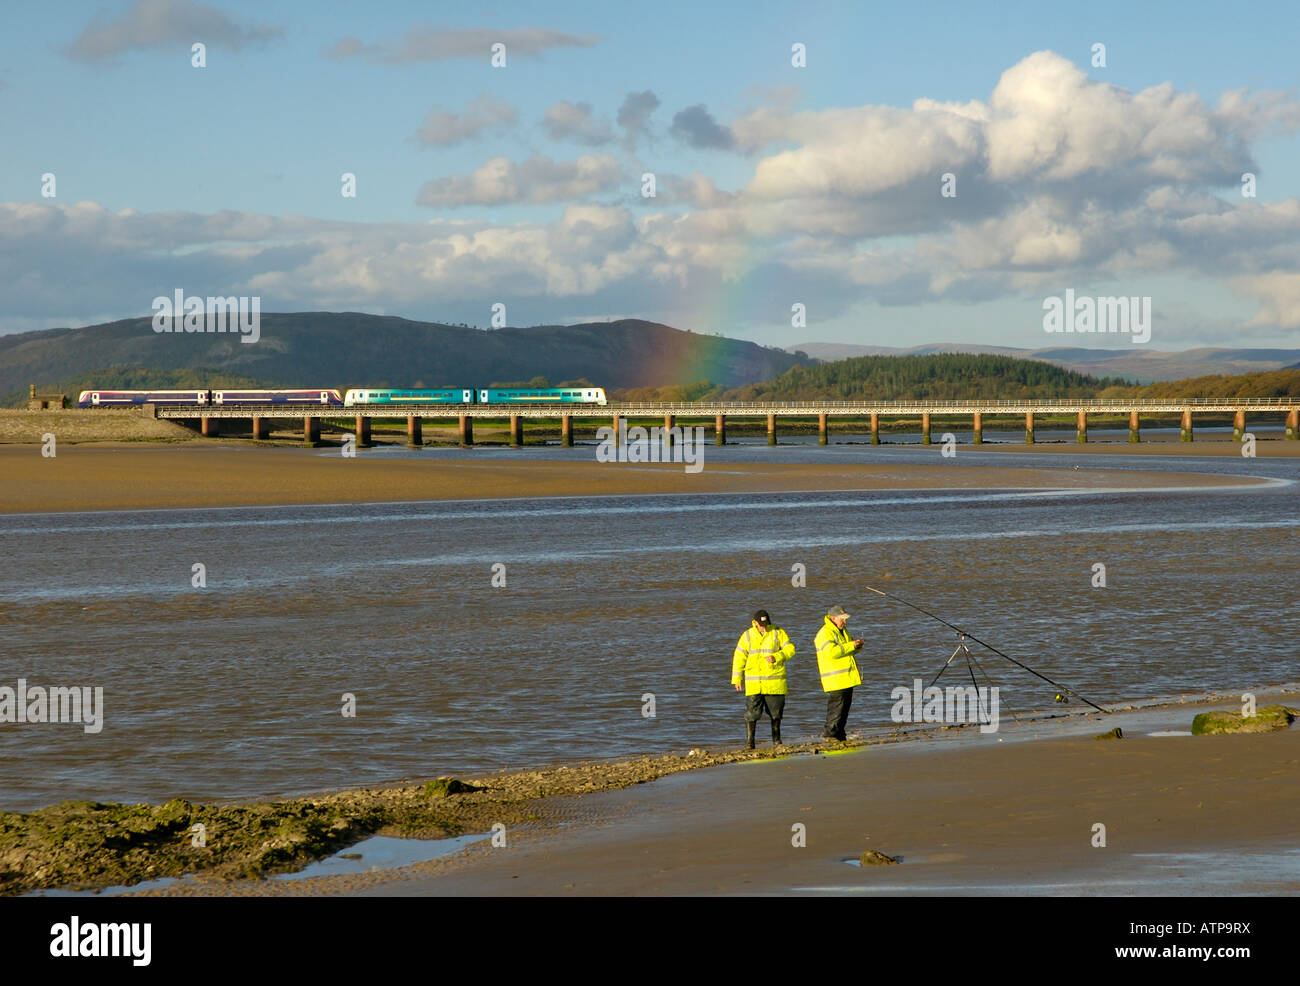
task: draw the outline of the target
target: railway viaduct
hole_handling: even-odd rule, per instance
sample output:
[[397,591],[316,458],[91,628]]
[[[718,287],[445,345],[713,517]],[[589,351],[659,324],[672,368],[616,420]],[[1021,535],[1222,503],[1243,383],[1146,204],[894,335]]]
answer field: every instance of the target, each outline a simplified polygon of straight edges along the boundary
[[357,444],[369,446],[372,419],[406,418],[408,445],[422,445],[422,422],[426,419],[457,419],[461,445],[472,445],[475,419],[509,420],[510,444],[523,445],[523,427],[526,419],[561,419],[561,444],[572,446],[574,418],[609,420],[617,435],[620,419],[660,419],[671,429],[679,416],[694,419],[713,417],[715,444],[725,444],[727,418],[765,418],[768,445],[776,444],[778,418],[817,417],[820,444],[827,444],[830,416],[869,419],[872,444],[879,444],[880,419],[920,419],[922,444],[931,444],[931,417],[972,416],[974,444],[982,444],[984,416],[1023,416],[1026,445],[1034,442],[1035,415],[1074,415],[1078,443],[1087,442],[1089,414],[1129,415],[1129,442],[1140,442],[1140,420],[1143,415],[1180,415],[1182,442],[1194,440],[1193,413],[1233,413],[1235,441],[1244,437],[1246,413],[1272,412],[1284,417],[1286,439],[1300,440],[1300,400],[1293,398],[1187,398],[1134,400],[886,401],[727,402],[723,403],[630,402],[601,405],[570,404],[538,406],[502,405],[381,405],[334,409],[322,407],[229,405],[195,408],[152,406],[158,418],[189,420],[199,419],[202,435],[217,436],[222,419],[252,420],[253,438],[266,438],[270,420],[298,419],[306,444],[319,442],[321,419],[354,419]]

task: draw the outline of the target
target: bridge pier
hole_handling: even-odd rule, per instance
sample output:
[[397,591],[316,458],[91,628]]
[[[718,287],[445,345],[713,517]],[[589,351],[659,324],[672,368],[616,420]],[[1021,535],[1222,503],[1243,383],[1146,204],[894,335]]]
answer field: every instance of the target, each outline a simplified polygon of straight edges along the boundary
[[422,419],[417,415],[407,415],[407,445],[410,447],[421,447],[423,444],[422,431]]
[[665,445],[669,446],[673,444],[673,437],[671,429],[675,426],[675,415],[670,413],[664,415],[663,436],[663,441]]
[[254,416],[252,420],[252,436],[254,440],[266,440],[269,435],[269,428],[265,418],[260,416]]
[[356,446],[363,448],[371,447],[371,419],[367,416],[358,415],[355,420]]
[[219,435],[220,431],[219,419],[204,415],[201,419],[201,433],[203,437],[215,437]]
[[1131,443],[1140,443],[1140,429],[1139,414],[1137,410],[1130,411],[1129,422],[1129,436],[1128,441]]
[[1192,412],[1191,409],[1185,409],[1182,413],[1181,420],[1180,441],[1185,442],[1190,442],[1194,441],[1193,432]]
[[1035,444],[1034,425],[1034,412],[1028,410],[1025,415],[1025,444],[1030,445]]
[[1292,408],[1286,413],[1286,429],[1285,436],[1287,440],[1300,440],[1300,409]]
[[573,447],[573,430],[572,423],[573,419],[572,415],[563,415],[561,421],[561,445],[565,447]]
[[818,414],[818,445],[828,445],[828,414],[824,412]]
[[469,447],[474,444],[473,433],[473,417],[466,414],[460,414],[458,418],[459,442],[460,446],[465,447]]
[[1087,411],[1079,411],[1077,414],[1076,437],[1076,442],[1082,444],[1087,443],[1088,439],[1087,430]]
[[726,437],[725,414],[717,414],[715,417],[715,445],[720,446],[725,445],[726,441]]
[[879,430],[879,414],[873,411],[870,415],[870,427],[871,445],[880,445]]
[[518,447],[523,445],[523,438],[522,417],[517,414],[511,414],[509,423],[510,443],[511,447]]
[[1233,429],[1233,440],[1239,442],[1244,441],[1245,425],[1245,414],[1244,410],[1238,410],[1234,412]]
[[977,445],[982,444],[982,413],[978,412],[973,412],[973,444]]
[[303,440],[305,445],[314,447],[320,443],[320,418],[309,416],[304,418]]
[[767,413],[767,445],[772,446],[777,445],[776,434],[776,417],[775,413]]
[[615,413],[612,417],[613,443],[616,448],[620,443],[620,436],[619,436],[621,420],[621,416]]
[[931,444],[931,414],[923,411],[921,421],[921,444],[927,446]]

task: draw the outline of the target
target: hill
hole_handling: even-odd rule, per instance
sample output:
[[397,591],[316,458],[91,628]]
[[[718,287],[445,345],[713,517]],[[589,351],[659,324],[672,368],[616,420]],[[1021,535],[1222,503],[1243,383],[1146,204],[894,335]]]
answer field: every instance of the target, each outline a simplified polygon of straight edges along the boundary
[[802,343],[797,349],[817,359],[834,360],[870,355],[927,355],[943,353],[990,354],[1040,360],[1091,376],[1116,376],[1144,383],[1179,380],[1210,375],[1256,373],[1300,366],[1300,350],[1205,347],[1181,351],[1166,351],[1134,346],[1124,349],[1057,347],[1031,349],[955,343],[934,343],[904,349],[882,346],[867,346],[833,343]]
[[544,377],[556,383],[584,379],[609,389],[684,384],[705,378],[733,387],[777,376],[794,366],[813,362],[809,358],[749,342],[679,330],[665,325],[634,319],[573,325],[484,330],[365,313],[263,313],[260,341],[247,345],[236,334],[154,333],[149,318],[130,319],[76,329],[60,328],[0,337],[0,403],[15,405],[25,399],[29,383],[70,393],[92,386],[129,385],[136,387],[220,385],[307,387],[389,386],[479,386]]
[[1300,367],[1269,372],[1228,375],[1210,375],[1176,381],[1162,382],[1139,386],[1103,389],[1097,396],[1107,397],[1123,395],[1146,398],[1182,397],[1294,397],[1300,399]]
[[796,366],[773,380],[732,389],[723,394],[724,399],[749,401],[817,399],[832,400],[955,400],[975,398],[1011,399],[1091,396],[1104,387],[1127,387],[1127,381],[1093,378],[1040,361],[995,355],[944,354],[927,356],[865,356],[807,367]]

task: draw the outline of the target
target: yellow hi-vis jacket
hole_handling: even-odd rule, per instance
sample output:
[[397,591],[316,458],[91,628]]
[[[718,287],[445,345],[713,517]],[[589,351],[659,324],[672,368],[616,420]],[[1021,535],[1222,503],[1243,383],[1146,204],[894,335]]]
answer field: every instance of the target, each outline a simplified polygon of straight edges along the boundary
[[822,687],[827,693],[861,685],[861,680],[856,663],[852,655],[856,650],[847,631],[839,629],[828,615],[815,639],[815,644]]
[[744,678],[745,695],[764,694],[787,694],[787,686],[785,662],[795,655],[795,647],[784,630],[778,627],[772,627],[765,633],[752,626],[740,636],[733,656],[732,685],[739,685]]

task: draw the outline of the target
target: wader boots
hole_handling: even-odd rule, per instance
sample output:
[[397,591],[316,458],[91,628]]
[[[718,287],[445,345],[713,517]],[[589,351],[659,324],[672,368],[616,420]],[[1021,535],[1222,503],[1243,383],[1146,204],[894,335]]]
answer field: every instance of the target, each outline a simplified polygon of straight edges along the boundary
[[746,749],[755,749],[755,741],[756,723],[754,722],[746,721],[747,736]]
[[774,747],[781,745],[780,724],[780,720],[771,720],[772,741]]

